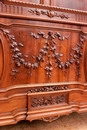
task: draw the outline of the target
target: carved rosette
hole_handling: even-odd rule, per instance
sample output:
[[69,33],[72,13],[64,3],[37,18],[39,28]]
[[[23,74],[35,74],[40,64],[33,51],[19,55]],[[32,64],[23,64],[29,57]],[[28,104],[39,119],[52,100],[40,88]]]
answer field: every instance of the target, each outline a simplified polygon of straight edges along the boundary
[[46,65],[44,69],[46,73],[47,76],[50,77],[52,76],[52,73],[54,65],[53,61],[54,59],[55,64],[55,68],[58,68],[64,72],[64,75],[68,69],[69,69],[71,65],[73,65],[76,71],[77,76],[80,77],[81,73],[80,71],[80,67],[82,56],[82,52],[84,43],[86,39],[86,36],[81,31],[80,36],[79,43],[77,43],[76,47],[71,48],[70,50],[73,50],[70,53],[70,55],[64,63],[61,59],[62,56],[63,58],[64,54],[61,53],[56,51],[57,50],[56,45],[59,43],[54,40],[57,39],[61,41],[67,40],[68,38],[68,36],[63,36],[58,32],[53,33],[52,31],[48,31],[48,34],[46,35],[45,36],[44,32],[39,32],[36,34],[31,32],[30,35],[32,37],[36,39],[43,38],[41,39],[45,39],[45,45],[40,49],[39,53],[35,58],[34,56],[35,62],[33,63],[30,62],[25,59],[29,56],[27,55],[26,55],[21,52],[21,48],[24,48],[24,44],[22,43],[18,43],[13,35],[11,35],[9,31],[5,30],[2,30],[5,35],[9,41],[12,54],[12,59],[11,61],[12,65],[11,69],[12,71],[11,75],[14,76],[19,72],[21,66],[25,66],[23,67],[28,70],[28,74],[29,72],[31,76],[32,75],[32,71],[33,69],[37,69],[42,66],[41,65],[44,61],[46,64]]

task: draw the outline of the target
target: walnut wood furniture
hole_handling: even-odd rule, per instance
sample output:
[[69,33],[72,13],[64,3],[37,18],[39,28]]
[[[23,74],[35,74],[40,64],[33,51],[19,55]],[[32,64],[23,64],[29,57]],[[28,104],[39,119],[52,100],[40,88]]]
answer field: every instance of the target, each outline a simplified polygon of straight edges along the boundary
[[10,124],[14,124],[21,120],[30,120],[28,121],[37,120],[41,120],[50,122],[58,118],[63,115],[68,115],[73,112],[87,112],[87,39],[87,10],[86,12],[87,1],[85,0],[81,1],[77,0],[65,0],[65,2],[62,0],[4,0],[0,0],[0,126]]

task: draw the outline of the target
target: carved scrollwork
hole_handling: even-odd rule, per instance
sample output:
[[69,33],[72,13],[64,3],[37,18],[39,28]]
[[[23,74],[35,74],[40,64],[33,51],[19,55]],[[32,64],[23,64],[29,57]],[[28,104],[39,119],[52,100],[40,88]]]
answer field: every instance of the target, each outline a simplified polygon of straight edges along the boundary
[[38,107],[51,105],[55,105],[63,103],[66,103],[66,95],[61,95],[59,96],[54,97],[54,96],[47,97],[33,98],[31,102],[32,102],[31,105],[32,108]]
[[71,17],[65,14],[60,14],[56,12],[50,10],[46,11],[35,9],[36,10],[31,9],[29,10],[27,11],[31,13],[31,14],[35,14],[39,16],[41,15],[45,15],[51,18],[56,17],[60,17],[62,19],[67,19]]
[[[80,65],[82,57],[82,52],[84,43],[86,39],[86,35],[85,37],[84,33],[80,33],[80,38],[79,43],[77,43],[76,47],[71,48],[71,50],[69,58],[64,62],[61,60],[61,56],[62,58],[64,54],[61,53],[56,51],[56,44],[59,44],[54,40],[57,39],[63,41],[68,39],[68,36],[63,36],[58,32],[53,33],[52,31],[48,31],[48,34],[46,35],[45,36],[44,32],[39,32],[36,34],[31,32],[30,35],[32,37],[36,39],[42,38],[45,39],[45,45],[40,49],[39,54],[35,57],[34,55],[35,62],[34,63],[30,63],[32,62],[26,60],[27,57],[28,59],[28,55],[26,55],[21,52],[21,48],[24,48],[24,44],[22,43],[18,43],[13,35],[11,35],[9,31],[5,30],[3,30],[3,32],[8,39],[9,41],[12,54],[12,58],[11,62],[14,66],[14,68],[11,68],[12,72],[11,75],[15,76],[14,75],[19,72],[19,68],[22,66],[27,69],[30,75],[32,75],[32,71],[33,69],[37,69],[42,66],[41,65],[44,61],[46,64],[46,65],[44,69],[46,73],[47,76],[50,77],[52,76],[53,66],[54,65],[52,59],[53,59],[55,63],[55,67],[58,68],[64,72],[64,75],[66,72],[70,67],[73,64],[76,71],[77,76],[80,77],[81,74],[80,69]],[[46,58],[47,60],[44,59]]]
[[56,120],[60,117],[58,116],[51,116],[49,117],[45,117],[40,120],[42,120],[46,122],[51,122]]

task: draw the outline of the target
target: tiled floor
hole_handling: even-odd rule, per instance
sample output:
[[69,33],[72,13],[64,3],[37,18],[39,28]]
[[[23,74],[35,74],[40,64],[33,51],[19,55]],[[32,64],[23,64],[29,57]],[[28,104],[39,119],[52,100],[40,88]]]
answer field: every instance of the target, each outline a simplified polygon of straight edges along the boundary
[[63,116],[58,119],[57,120],[50,123],[48,123],[41,121],[34,121],[30,123],[31,122],[25,121],[21,121],[18,123],[14,125],[4,126],[0,127],[0,130],[87,130],[87,113],[77,114],[78,113],[73,113],[68,116]]

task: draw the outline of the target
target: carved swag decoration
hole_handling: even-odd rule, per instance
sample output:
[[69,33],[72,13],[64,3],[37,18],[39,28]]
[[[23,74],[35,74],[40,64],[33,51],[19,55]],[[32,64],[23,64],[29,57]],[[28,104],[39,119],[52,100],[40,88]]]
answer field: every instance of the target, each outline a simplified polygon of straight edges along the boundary
[[[82,51],[84,43],[86,39],[86,37],[84,33],[80,32],[80,36],[79,43],[77,43],[76,47],[72,48],[72,52],[71,50],[70,55],[64,63],[61,59],[62,56],[63,58],[63,54],[59,52],[56,52],[56,44],[58,44],[59,43],[55,42],[56,37],[57,39],[62,41],[69,38],[67,36],[63,36],[58,32],[53,33],[52,31],[48,31],[48,34],[46,35],[45,36],[44,32],[38,32],[38,34],[33,33],[31,32],[30,36],[36,39],[37,39],[41,38],[46,39],[45,45],[40,49],[39,53],[35,58],[35,62],[33,63],[29,62],[31,61],[26,61],[26,57],[27,59],[28,55],[23,55],[20,49],[24,47],[23,43],[18,43],[13,35],[11,35],[9,31],[5,30],[2,30],[4,34],[8,39],[10,44],[12,55],[12,64],[14,64],[14,68],[12,68],[12,72],[11,75],[15,76],[15,74],[19,72],[19,68],[22,66],[27,69],[30,75],[32,75],[32,70],[34,69],[38,69],[38,67],[41,67],[41,63],[44,62],[46,63],[45,70],[47,76],[50,77],[52,76],[53,67],[53,63],[52,63],[51,59],[54,59],[55,63],[55,67],[61,69],[65,74],[68,68],[73,64],[76,71],[77,76],[80,77],[81,74],[80,69],[80,65],[82,57]],[[48,60],[46,62],[45,58],[46,56]]]
[[64,103],[66,103],[66,95],[59,95],[61,96],[52,97],[54,96],[47,97],[37,98],[33,98],[32,100],[31,107],[35,108],[36,107],[46,106],[50,105],[54,105]]
[[27,11],[34,15],[35,14],[39,16],[41,15],[45,15],[51,18],[56,17],[58,17],[62,19],[67,19],[71,17],[65,14],[59,14],[56,12],[50,10],[46,11],[35,9],[36,10],[31,9]]

